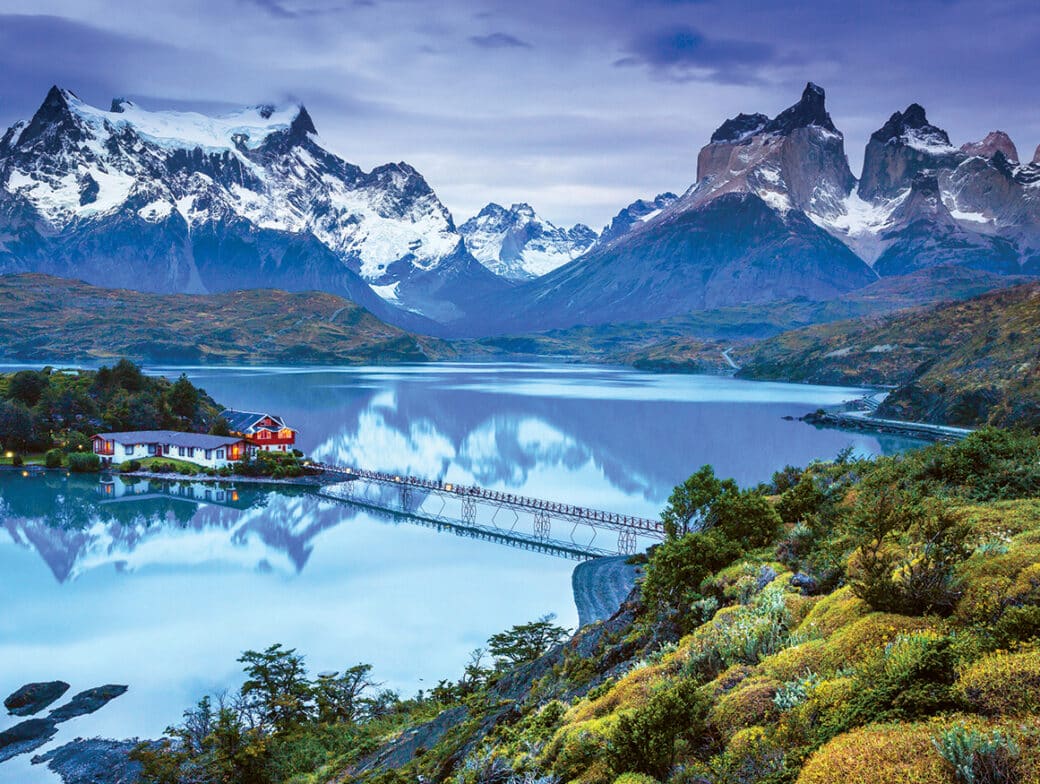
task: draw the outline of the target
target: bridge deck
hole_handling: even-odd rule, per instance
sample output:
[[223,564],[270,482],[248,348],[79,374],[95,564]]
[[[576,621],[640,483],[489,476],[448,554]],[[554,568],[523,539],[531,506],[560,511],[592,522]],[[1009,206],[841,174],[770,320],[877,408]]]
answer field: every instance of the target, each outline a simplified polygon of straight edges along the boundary
[[571,505],[472,486],[463,486],[445,482],[325,464],[314,465],[328,474],[340,475],[350,480],[364,480],[401,488],[414,488],[455,498],[479,500],[508,508],[528,510],[570,520],[587,522],[596,526],[621,531],[630,531],[645,535],[664,538],[665,530],[661,521]]

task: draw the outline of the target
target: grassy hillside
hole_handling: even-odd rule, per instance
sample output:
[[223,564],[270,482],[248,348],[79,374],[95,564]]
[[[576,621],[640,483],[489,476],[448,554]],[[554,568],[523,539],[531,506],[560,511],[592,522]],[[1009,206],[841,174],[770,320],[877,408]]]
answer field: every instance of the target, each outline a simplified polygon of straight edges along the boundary
[[989,293],[970,300],[886,316],[816,326],[790,332],[737,351],[743,377],[821,383],[890,385],[896,387],[879,412],[881,416],[955,425],[1040,425],[1040,284],[1034,283]]
[[[513,629],[490,640],[493,663],[474,656],[459,681],[446,681],[408,701],[374,690],[364,667],[310,682],[299,654],[276,647],[243,655],[247,678],[240,700],[200,703],[166,745],[143,748],[144,782],[328,782],[502,784],[525,782],[599,784],[1023,784],[1040,781],[1040,472],[1037,437],[985,429],[954,446],[936,446],[902,456],[859,461],[847,459],[779,472],[768,486],[743,491],[704,468],[676,490],[663,514],[672,536],[650,554],[643,582],[615,616],[557,644],[557,630],[543,621]],[[690,521],[702,521],[702,530],[684,533]]]
[[349,363],[425,361],[436,346],[438,354],[450,353],[445,344],[430,338],[421,338],[384,323],[363,308],[336,296],[317,292],[294,293],[274,290],[252,290],[210,295],[160,295],[94,287],[84,283],[35,274],[0,276],[0,354],[3,358],[60,361],[91,360],[124,357],[140,361],[222,363],[292,362],[297,363]]

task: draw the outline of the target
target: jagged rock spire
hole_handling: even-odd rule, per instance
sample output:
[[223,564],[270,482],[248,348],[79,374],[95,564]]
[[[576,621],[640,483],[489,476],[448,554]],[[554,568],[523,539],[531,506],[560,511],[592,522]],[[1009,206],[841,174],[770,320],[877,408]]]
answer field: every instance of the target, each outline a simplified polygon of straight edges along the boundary
[[821,127],[833,132],[837,131],[825,106],[825,90],[812,82],[808,82],[799,101],[779,114],[772,121],[767,115],[760,113],[749,114],[741,113],[733,118],[727,119],[711,136],[711,143],[737,141],[760,132],[786,134],[798,128],[813,126]]
[[870,137],[872,141],[886,142],[902,138],[910,131],[915,131],[920,136],[934,137],[935,140],[948,146],[950,142],[948,135],[944,130],[928,122],[925,108],[917,103],[911,103],[904,112],[894,112],[887,122]]
[[812,82],[808,82],[798,103],[783,111],[764,128],[765,132],[788,133],[795,129],[814,125],[833,132],[837,131],[825,106],[825,90]]

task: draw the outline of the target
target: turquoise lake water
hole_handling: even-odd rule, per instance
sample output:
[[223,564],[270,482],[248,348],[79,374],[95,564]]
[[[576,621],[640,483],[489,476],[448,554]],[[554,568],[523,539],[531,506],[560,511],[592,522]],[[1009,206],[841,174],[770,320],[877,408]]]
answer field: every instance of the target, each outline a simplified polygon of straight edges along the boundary
[[[96,477],[30,476],[1,471],[0,493],[0,697],[29,681],[63,679],[76,691],[107,683],[126,683],[131,690],[98,712],[63,724],[48,749],[80,736],[155,737],[203,694],[237,688],[239,652],[279,642],[305,653],[312,673],[371,662],[376,679],[407,694],[460,674],[469,652],[498,630],[551,613],[571,628],[577,620],[569,583],[574,561],[436,530],[323,499],[297,489],[266,486],[123,486],[117,477],[109,490]],[[862,390],[738,381],[730,378],[647,374],[622,369],[548,364],[441,364],[366,368],[147,368],[176,377],[183,370],[223,405],[278,414],[299,431],[299,446],[315,459],[487,488],[635,515],[655,518],[673,486],[705,462],[746,485],[762,481],[784,465],[831,457],[847,446],[868,454],[897,452],[917,445],[909,440],[824,430],[782,419],[856,397]],[[56,781],[25,755],[0,766],[0,782]],[[0,731],[18,722],[0,717]]]

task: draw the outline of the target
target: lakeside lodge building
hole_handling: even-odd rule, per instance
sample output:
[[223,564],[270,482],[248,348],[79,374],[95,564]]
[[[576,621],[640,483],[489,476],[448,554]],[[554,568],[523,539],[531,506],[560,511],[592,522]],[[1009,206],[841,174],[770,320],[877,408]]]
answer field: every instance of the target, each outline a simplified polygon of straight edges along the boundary
[[95,434],[92,438],[93,452],[99,456],[105,465],[149,457],[166,457],[191,462],[207,468],[220,468],[241,460],[249,453],[250,446],[246,440],[240,437],[228,437],[163,430],[151,431],[132,431]]
[[295,448],[296,431],[288,427],[280,416],[257,412],[250,412],[227,409],[218,415],[227,422],[230,434],[246,439],[253,449],[268,451],[290,452]]
[[113,432],[96,434],[92,438],[92,448],[105,465],[149,457],[165,457],[191,462],[207,468],[220,468],[249,457],[259,451],[291,452],[295,446],[296,431],[288,427],[280,417],[264,413],[239,411],[227,409],[219,414],[228,424],[230,436],[221,436],[165,430]]

